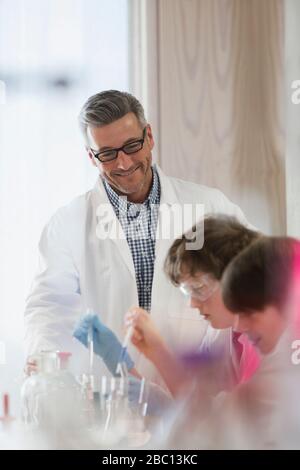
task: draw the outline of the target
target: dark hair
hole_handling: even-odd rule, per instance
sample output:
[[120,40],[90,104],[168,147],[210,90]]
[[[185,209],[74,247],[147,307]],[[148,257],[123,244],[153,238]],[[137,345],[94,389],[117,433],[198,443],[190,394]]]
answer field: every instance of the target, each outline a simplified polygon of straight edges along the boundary
[[220,280],[225,269],[230,262],[237,254],[260,236],[259,233],[244,226],[234,217],[222,215],[208,216],[194,226],[192,230],[195,233],[203,233],[204,241],[203,248],[196,250],[186,250],[186,244],[191,241],[191,237],[190,233],[184,234],[181,239],[176,239],[169,250],[164,267],[166,273],[171,280],[175,285],[179,285],[183,269],[192,276],[200,271],[211,274],[217,279]]
[[297,242],[295,239],[287,237],[261,237],[242,252],[230,263],[224,274],[222,281],[222,290],[224,303],[228,309],[234,313],[251,313],[255,311],[260,311],[269,305],[273,305],[281,309],[284,305],[288,297],[293,265],[294,255],[294,247]]

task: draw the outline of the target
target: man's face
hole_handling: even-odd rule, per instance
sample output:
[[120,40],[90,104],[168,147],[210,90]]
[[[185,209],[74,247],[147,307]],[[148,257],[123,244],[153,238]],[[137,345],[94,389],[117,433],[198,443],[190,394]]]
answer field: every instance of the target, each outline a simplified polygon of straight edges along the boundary
[[249,314],[241,313],[238,316],[239,320],[238,323],[237,330],[247,335],[249,339],[256,348],[259,349],[262,354],[268,354],[274,349],[282,334],[286,326],[285,318],[278,310],[276,307],[268,306],[261,311],[256,311]]
[[[136,153],[128,155],[122,151],[119,151],[118,156],[115,160],[106,163],[102,163],[93,156],[92,152],[88,153],[94,164],[99,169],[100,173],[115,190],[118,194],[127,195],[129,200],[142,199],[147,196],[151,186],[152,180],[152,172],[151,168],[152,160],[152,152],[154,142],[150,125],[147,125],[143,148]],[[143,131],[136,117],[133,113],[129,113],[110,124],[100,127],[89,128],[88,131],[90,142],[90,147],[97,152],[121,147],[125,144],[142,138]]]

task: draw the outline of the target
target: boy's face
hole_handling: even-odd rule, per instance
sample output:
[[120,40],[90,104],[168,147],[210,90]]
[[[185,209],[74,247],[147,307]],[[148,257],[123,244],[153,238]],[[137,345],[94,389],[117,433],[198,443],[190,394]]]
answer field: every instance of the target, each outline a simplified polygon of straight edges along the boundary
[[236,315],[232,314],[225,306],[222,299],[222,295],[220,287],[220,282],[210,274],[199,272],[195,276],[186,275],[182,278],[180,287],[183,292],[188,295],[190,300],[189,303],[192,308],[196,308],[203,317],[208,321],[209,321],[213,328],[222,329],[233,327],[236,321]]
[[261,311],[257,311],[250,313],[241,313],[238,315],[239,321],[238,320],[237,330],[247,335],[249,339],[257,349],[259,349],[262,354],[268,354],[274,349],[286,327],[286,322],[284,317],[275,306],[267,306]]

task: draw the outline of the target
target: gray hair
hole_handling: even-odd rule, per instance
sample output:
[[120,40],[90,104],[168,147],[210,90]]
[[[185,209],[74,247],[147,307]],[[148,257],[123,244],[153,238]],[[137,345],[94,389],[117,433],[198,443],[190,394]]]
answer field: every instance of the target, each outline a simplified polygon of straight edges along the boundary
[[144,110],[141,104],[134,96],[127,92],[123,92],[116,90],[108,90],[96,94],[90,97],[83,106],[79,115],[79,125],[85,139],[86,143],[88,143],[88,139],[87,130],[88,126],[93,127],[101,127],[109,124],[121,118],[130,112],[134,113],[142,129],[146,126],[147,122],[144,114]]

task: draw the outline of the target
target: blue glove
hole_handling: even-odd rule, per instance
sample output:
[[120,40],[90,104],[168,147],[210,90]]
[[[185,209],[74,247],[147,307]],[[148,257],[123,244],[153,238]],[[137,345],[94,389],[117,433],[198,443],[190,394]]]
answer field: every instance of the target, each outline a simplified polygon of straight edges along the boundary
[[93,332],[94,353],[101,357],[109,371],[114,375],[116,375],[116,371],[117,365],[121,358],[126,365],[128,371],[134,367],[134,363],[128,353],[124,352],[121,344],[114,333],[100,321],[98,315],[91,313],[81,319],[73,332],[73,336],[81,342],[84,346],[88,347],[88,332],[91,327]]
[[[144,393],[144,395],[142,399],[143,403],[147,402],[147,416],[161,416],[163,412],[167,411],[172,404],[173,400],[162,388],[155,384],[146,382]],[[129,403],[130,407],[134,409],[139,406],[139,402],[141,386],[141,380],[131,375],[128,379],[128,395]]]

